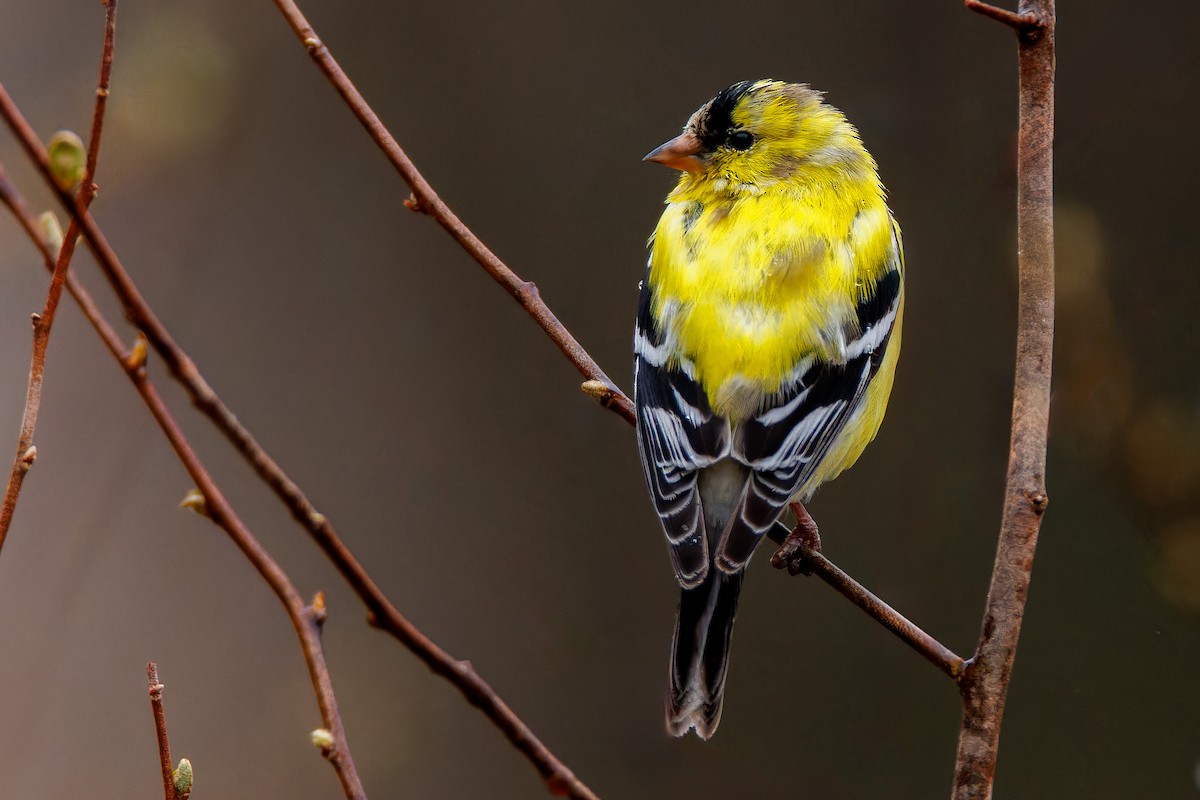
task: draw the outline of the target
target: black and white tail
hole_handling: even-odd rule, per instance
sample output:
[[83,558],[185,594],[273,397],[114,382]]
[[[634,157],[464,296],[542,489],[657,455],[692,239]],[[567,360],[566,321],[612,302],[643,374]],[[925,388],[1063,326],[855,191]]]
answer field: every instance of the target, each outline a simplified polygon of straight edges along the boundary
[[696,588],[683,590],[676,617],[670,666],[670,683],[666,701],[666,720],[668,731],[675,736],[682,736],[693,728],[700,738],[707,740],[714,734],[720,721],[734,618],[744,571],[733,574],[711,569],[702,584]]

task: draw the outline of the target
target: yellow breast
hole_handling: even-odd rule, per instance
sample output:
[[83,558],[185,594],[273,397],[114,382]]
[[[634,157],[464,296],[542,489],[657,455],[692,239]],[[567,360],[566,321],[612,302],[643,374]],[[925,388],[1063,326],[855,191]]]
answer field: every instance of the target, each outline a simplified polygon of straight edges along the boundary
[[874,182],[850,183],[838,191],[781,187],[733,196],[716,194],[708,187],[680,187],[672,196],[655,232],[649,279],[654,290],[655,316],[680,357],[689,360],[717,413],[737,415],[748,388],[759,396],[775,392],[800,360],[811,355],[837,362],[855,323],[855,307],[883,269],[892,238],[891,219]]

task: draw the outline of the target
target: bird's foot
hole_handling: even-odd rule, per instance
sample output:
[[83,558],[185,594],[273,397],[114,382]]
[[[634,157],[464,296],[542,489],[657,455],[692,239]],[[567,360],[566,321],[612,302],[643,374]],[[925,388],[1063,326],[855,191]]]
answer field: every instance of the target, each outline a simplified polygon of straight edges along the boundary
[[801,503],[795,502],[790,505],[797,518],[796,525],[783,542],[771,559],[772,566],[778,569],[786,569],[793,576],[799,574],[811,575],[811,567],[809,561],[812,555],[821,553],[821,539],[816,523]]

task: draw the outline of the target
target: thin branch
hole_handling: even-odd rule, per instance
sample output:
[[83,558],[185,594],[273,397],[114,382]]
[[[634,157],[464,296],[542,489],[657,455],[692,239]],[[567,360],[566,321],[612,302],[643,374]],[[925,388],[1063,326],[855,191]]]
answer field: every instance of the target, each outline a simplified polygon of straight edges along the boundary
[[[388,632],[416,654],[434,673],[450,681],[472,705],[477,706],[534,765],[552,793],[582,800],[594,800],[597,796],[543,744],[485,680],[465,661],[457,660],[426,637],[399,612],[336,534],[334,528],[237,420],[203,378],[195,364],[176,343],[143,298],[88,210],[50,183],[63,207],[77,219],[86,241],[123,304],[127,314],[163,358],[173,376],[185,386],[198,408],[215,423],[308,531],[366,605],[378,627]],[[49,166],[38,139],[0,83],[0,113],[16,135],[32,161],[47,179]],[[621,414],[631,421],[631,414]]]
[[1000,8],[979,0],[963,0],[966,8],[1011,27],[1019,33],[1023,33],[1037,28],[1042,24],[1036,14],[1027,12],[1019,13]]
[[[234,541],[266,581],[284,606],[300,641],[324,725],[334,738],[335,745],[324,753],[333,766],[347,798],[358,800],[366,797],[352,760],[320,642],[317,619],[283,571],[265,551],[233,511],[192,449],[146,374],[144,346],[128,352],[118,335],[105,319],[87,292],[69,275],[66,285],[105,345],[130,379],[196,485],[204,496],[208,514]],[[20,195],[7,179],[0,167],[0,199],[12,211],[41,253],[49,269],[53,267],[54,257]],[[0,102],[6,97],[0,85]]]
[[783,535],[784,528],[780,523],[767,534],[782,546],[771,558],[772,567],[788,570],[790,574],[815,575],[888,630],[955,681],[960,680],[967,662],[868,590],[824,556],[820,549],[819,539],[795,535],[802,530],[803,522],[801,517],[793,534]]
[[95,197],[99,187],[94,183],[100,143],[109,93],[110,78],[115,54],[115,16],[117,8],[117,0],[102,0],[106,10],[105,34],[101,60],[100,75],[97,86],[86,166],[86,172],[81,190],[85,192],[88,202]]
[[273,0],[311,57],[412,191],[412,197],[405,205],[412,210],[430,216],[498,283],[528,312],[586,379],[600,381],[608,386],[616,397],[611,396],[605,406],[632,423],[635,419],[632,404],[540,298],[536,285],[519,277],[474,234],[441,199],[403,150],[348,77],[293,0]]
[[176,796],[174,784],[173,767],[162,696],[164,685],[160,682],[156,662],[150,662],[147,666],[147,676],[149,684],[149,693],[156,733],[164,791],[164,800],[175,800]]
[[957,750],[953,800],[986,800],[991,798],[1001,723],[1027,597],[1040,525],[1048,502],[1045,483],[1054,311],[1053,183],[1052,177],[1055,0],[1022,0],[1021,15],[1037,20],[1036,28],[1018,29],[1019,82],[1019,122],[1017,168],[1018,263],[1019,279],[1017,346],[1011,440],[1001,529],[979,642],[960,684],[964,708]]
[[[74,251],[78,232],[76,222],[72,219],[62,243],[55,266],[42,312],[32,316],[33,338],[31,362],[26,397],[16,452],[0,511],[0,549],[2,549],[8,533],[25,476],[36,458],[37,451],[32,442],[40,409],[46,356],[51,331]],[[104,40],[85,171],[79,189],[79,201],[86,207],[95,196],[94,178],[102,135],[103,124],[114,53],[116,0],[106,0]]]
[[963,659],[892,608],[827,559],[824,555],[817,551],[805,550],[804,557],[812,572],[920,654],[944,673],[956,681],[960,679],[965,663]]

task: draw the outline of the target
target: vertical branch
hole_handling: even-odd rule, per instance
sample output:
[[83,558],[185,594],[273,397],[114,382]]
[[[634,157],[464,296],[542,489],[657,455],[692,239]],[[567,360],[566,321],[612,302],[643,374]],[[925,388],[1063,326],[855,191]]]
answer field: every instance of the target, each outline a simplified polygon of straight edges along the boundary
[[175,793],[172,761],[169,740],[165,720],[165,714],[162,696],[164,685],[160,682],[156,662],[150,662],[147,666],[147,676],[149,684],[149,693],[155,726],[164,791],[164,800],[175,800]]
[[1019,305],[1012,431],[1000,537],[978,645],[961,682],[963,713],[957,751],[953,800],[985,800],[991,798],[1001,723],[1027,597],[1040,524],[1048,502],[1045,481],[1054,309],[1053,194],[1052,173],[1055,0],[1023,0],[1017,15],[974,0],[966,0],[966,7],[1009,25],[1017,32],[1019,63],[1018,212]]
[[93,183],[94,179],[108,98],[111,73],[115,55],[115,16],[117,8],[117,0],[102,0],[106,10],[106,21],[103,47],[87,157],[85,178],[80,188],[88,204],[94,198],[99,188]]
[[[0,549],[5,542],[25,476],[38,454],[32,442],[40,408],[46,355],[51,329],[66,280],[78,233],[78,223],[72,218],[60,248],[42,312],[32,316],[33,336],[31,363],[26,396],[16,453],[0,510]],[[77,200],[85,209],[95,196],[97,187],[93,184],[101,140],[115,45],[115,19],[117,0],[105,0],[106,16],[104,41],[85,171],[78,192]]]

